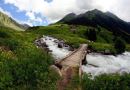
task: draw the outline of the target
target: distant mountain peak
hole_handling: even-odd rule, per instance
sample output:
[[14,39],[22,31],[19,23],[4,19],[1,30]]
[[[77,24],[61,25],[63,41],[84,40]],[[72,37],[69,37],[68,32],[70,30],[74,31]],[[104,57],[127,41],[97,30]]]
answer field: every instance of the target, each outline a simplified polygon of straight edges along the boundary
[[67,15],[71,16],[76,16],[76,14],[74,13],[71,13]]
[[99,12],[101,13],[101,11],[97,9],[92,10],[90,12],[100,13]]
[[122,32],[126,32],[126,33],[130,34],[130,24],[122,20],[118,17],[112,13],[110,12],[105,12],[105,13],[97,9],[95,9],[90,11],[89,11],[85,13],[78,15],[73,14],[69,14],[60,21],[58,21],[64,23],[69,24],[82,25],[86,25],[95,27],[100,26],[105,28],[114,32],[118,31]]
[[85,14],[93,13],[91,14],[102,14],[103,12],[97,9],[93,9],[95,10],[87,11]]
[[64,22],[65,21],[66,22],[71,20],[75,18],[76,16],[76,14],[75,13],[71,13],[67,15],[62,19],[61,18],[60,22]]

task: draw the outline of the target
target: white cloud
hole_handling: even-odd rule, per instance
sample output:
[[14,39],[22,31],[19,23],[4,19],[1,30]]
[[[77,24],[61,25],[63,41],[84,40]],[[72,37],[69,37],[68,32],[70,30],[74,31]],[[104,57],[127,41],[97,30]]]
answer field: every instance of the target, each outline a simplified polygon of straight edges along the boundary
[[36,18],[35,17],[34,13],[31,12],[27,12],[26,15],[27,16],[32,20]]
[[13,4],[14,6],[18,7],[19,11],[25,11],[27,16],[29,16],[30,19],[36,21],[41,21],[42,19],[40,16],[39,18],[34,14],[36,14],[40,13],[44,18],[44,16],[51,22],[53,22],[58,20],[65,16],[67,14],[73,12],[77,14],[91,10],[96,8],[103,11],[110,11],[114,13],[120,17],[125,20],[130,21],[130,4],[130,0],[53,0],[52,2],[48,3],[44,0],[5,0],[5,3]]
[[42,23],[43,19],[42,21],[42,17],[38,17],[38,16],[34,14],[36,13],[31,12],[27,12],[26,15],[27,16],[29,17],[30,22],[37,22]]

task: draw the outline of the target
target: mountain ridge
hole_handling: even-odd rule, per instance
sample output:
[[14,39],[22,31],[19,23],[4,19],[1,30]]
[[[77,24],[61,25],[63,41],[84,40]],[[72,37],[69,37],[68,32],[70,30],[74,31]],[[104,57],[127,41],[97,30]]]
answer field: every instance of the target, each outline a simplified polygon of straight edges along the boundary
[[25,25],[20,24],[13,19],[7,15],[1,12],[0,13],[0,26],[3,26],[11,28],[16,30],[23,31],[26,29],[28,28],[24,26]]
[[99,10],[95,9],[91,11],[89,11],[87,12],[79,15],[75,15],[77,16],[70,18],[72,19],[66,20],[68,18],[64,18],[69,16],[67,15],[62,19],[58,22],[61,23],[70,24],[79,25],[87,25],[95,27],[100,26],[101,26],[109,30],[114,32],[118,32],[118,31],[122,32],[122,31],[127,33],[130,34],[130,25],[129,23],[124,21],[112,13],[110,12],[105,12],[105,13]]

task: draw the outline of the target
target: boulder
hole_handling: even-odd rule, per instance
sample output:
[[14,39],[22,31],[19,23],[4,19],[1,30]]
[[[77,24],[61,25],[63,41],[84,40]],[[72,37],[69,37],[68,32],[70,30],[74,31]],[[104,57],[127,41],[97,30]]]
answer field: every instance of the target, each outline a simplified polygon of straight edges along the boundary
[[59,42],[61,43],[58,43],[58,48],[63,48],[63,43]]
[[70,46],[65,44],[64,46],[68,51],[70,48]]
[[104,52],[105,55],[110,55],[111,54],[110,50],[107,50],[107,48]]
[[41,41],[40,40],[36,40],[35,43],[38,47],[39,46],[41,45]]
[[51,70],[55,72],[60,76],[62,76],[62,74],[60,70],[57,66],[53,65],[50,66],[50,70]]
[[42,47],[48,47],[48,45],[44,42],[43,44],[42,42]]
[[74,51],[74,48],[73,47],[69,47],[69,51]]
[[55,44],[56,43],[60,42],[58,40],[54,40]]

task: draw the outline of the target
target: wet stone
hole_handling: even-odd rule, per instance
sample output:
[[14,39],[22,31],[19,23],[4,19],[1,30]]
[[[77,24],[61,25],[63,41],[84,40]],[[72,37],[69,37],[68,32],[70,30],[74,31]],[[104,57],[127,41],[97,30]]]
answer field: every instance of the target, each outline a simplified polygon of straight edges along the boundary
[[63,48],[63,43],[58,43],[58,48]]

